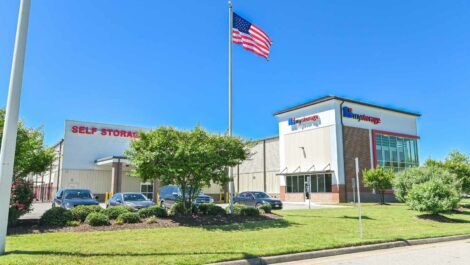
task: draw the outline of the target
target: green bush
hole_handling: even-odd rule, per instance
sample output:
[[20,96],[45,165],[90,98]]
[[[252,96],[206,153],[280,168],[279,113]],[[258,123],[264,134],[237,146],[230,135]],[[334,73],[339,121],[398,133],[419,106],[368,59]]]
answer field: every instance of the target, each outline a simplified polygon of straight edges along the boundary
[[363,181],[365,186],[376,191],[380,196],[381,204],[385,204],[385,191],[392,188],[392,182],[395,176],[394,172],[390,169],[380,167],[368,169],[362,171],[363,177]]
[[[236,215],[240,215],[242,209],[246,208],[247,207],[238,203],[233,205],[234,210],[233,214]],[[226,213],[230,214],[230,206],[229,206],[227,207],[226,208]]]
[[167,213],[166,209],[162,208],[158,206],[151,206],[149,207],[140,209],[138,213],[141,218],[155,217],[159,217],[162,218],[167,217]]
[[65,209],[60,207],[53,207],[45,212],[40,219],[39,224],[42,226],[52,226],[56,227],[60,226],[64,226],[70,221],[73,219],[71,211]]
[[122,207],[125,207],[128,211],[129,212],[137,212],[138,210],[128,205],[124,206]]
[[81,223],[80,221],[72,220],[73,221],[68,221],[66,224],[66,226],[73,227],[79,226]]
[[261,210],[265,211],[263,212],[266,213],[270,213],[272,212],[272,208],[271,204],[267,203],[262,204],[258,209]]
[[407,205],[409,205],[411,209],[423,212],[428,212],[434,214],[449,211],[458,207],[460,200],[460,192],[453,185],[446,183],[441,179],[434,178],[424,183],[414,185],[407,195],[406,200]]
[[124,213],[118,216],[116,220],[117,222],[124,223],[139,223],[140,221],[140,217],[138,213],[128,212],[129,213]]
[[98,212],[92,212],[86,217],[85,222],[86,223],[92,226],[103,226],[110,225],[109,219],[108,216],[102,213]]
[[395,179],[393,185],[395,195],[401,202],[406,202],[408,194],[414,186],[427,182],[433,179],[440,179],[445,184],[453,186],[456,190],[461,191],[461,183],[457,179],[455,175],[446,170],[446,169],[434,166],[422,166],[408,169],[398,174]]
[[173,216],[189,215],[193,213],[197,213],[198,211],[198,206],[193,204],[190,206],[187,205],[185,208],[183,202],[177,202],[172,205],[169,214]]
[[80,205],[75,207],[70,210],[72,214],[73,218],[73,220],[84,222],[89,214],[92,213],[97,213],[102,211],[103,209],[98,205]]
[[240,215],[245,216],[259,216],[260,214],[260,213],[259,209],[251,207],[245,207],[240,210]]
[[225,210],[221,207],[213,203],[203,203],[199,205],[198,206],[198,212],[205,215],[214,215],[212,216],[219,215],[224,215],[226,214]]
[[34,198],[34,192],[32,183],[22,178],[14,178],[11,188],[10,205],[8,217],[8,225],[12,225],[16,223],[19,217],[29,212]]
[[150,224],[157,223],[158,221],[156,217],[152,216],[152,217],[146,219],[145,222],[146,224]]
[[119,215],[125,213],[129,212],[127,208],[123,206],[117,206],[113,207],[110,207],[106,209],[105,209],[101,212],[108,216],[109,219],[112,220],[116,219]]

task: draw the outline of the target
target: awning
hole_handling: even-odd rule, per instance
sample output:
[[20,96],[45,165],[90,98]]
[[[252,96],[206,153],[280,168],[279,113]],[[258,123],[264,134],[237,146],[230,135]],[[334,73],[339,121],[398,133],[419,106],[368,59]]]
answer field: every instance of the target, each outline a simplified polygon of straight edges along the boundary
[[288,176],[299,175],[309,175],[326,174],[331,174],[335,172],[331,170],[323,170],[321,171],[314,171],[296,172],[287,173],[289,172],[282,173],[284,172],[278,173],[276,175]]
[[124,156],[108,156],[106,157],[105,157],[95,160],[95,164],[98,166],[111,165],[114,163],[116,163],[129,164],[129,160]]

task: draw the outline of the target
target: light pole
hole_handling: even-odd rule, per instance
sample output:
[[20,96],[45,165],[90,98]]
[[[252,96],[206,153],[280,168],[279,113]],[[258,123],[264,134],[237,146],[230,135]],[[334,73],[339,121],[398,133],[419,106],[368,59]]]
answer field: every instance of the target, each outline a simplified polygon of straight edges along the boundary
[[22,84],[24,65],[26,43],[31,0],[21,0],[20,5],[17,29],[10,79],[9,89],[4,124],[0,155],[0,255],[5,254],[5,245],[8,221],[9,206],[10,200],[14,160],[16,144],[20,100]]

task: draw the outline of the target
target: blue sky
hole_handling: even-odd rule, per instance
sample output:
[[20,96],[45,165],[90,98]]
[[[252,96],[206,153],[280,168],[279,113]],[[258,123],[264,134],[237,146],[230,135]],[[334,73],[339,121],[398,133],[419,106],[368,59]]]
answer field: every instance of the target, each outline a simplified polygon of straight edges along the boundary
[[[453,148],[470,153],[469,121],[470,79],[470,1],[324,1],[234,0],[234,11],[264,29],[274,42],[269,63],[235,45],[234,50],[234,133],[254,139],[277,134],[277,125],[272,112],[324,95],[337,95],[422,113],[419,123],[421,161],[428,157],[441,158]],[[154,127],[161,125],[171,125],[181,128],[190,128],[199,123],[210,131],[223,132],[227,126],[227,0],[170,1],[92,0],[33,0],[31,11],[21,109],[21,116],[29,126],[44,126],[47,144],[53,144],[63,136],[64,119],[70,119]],[[0,1],[0,104],[4,106],[6,100],[19,4],[18,0]]]

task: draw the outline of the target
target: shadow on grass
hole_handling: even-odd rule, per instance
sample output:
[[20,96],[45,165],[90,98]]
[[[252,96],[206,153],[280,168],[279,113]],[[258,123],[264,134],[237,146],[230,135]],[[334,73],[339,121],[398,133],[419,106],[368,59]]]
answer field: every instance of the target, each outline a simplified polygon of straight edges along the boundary
[[[341,216],[335,216],[331,217],[327,216],[306,215],[302,215],[290,214],[287,216],[291,217],[295,217],[312,218],[324,218],[341,219],[353,219],[357,220],[358,218],[358,216],[345,216],[347,215]],[[362,215],[362,219],[367,220],[377,220],[366,215]]]
[[121,253],[123,252],[115,253],[84,253],[80,252],[58,251],[32,250],[16,250],[12,251],[7,251],[4,255],[35,255],[66,256],[81,257],[85,258],[90,257],[137,257],[156,256],[154,257],[163,256],[177,256],[200,255],[240,255],[241,253],[243,259],[250,259],[255,258],[258,256],[249,253],[232,251],[232,252],[227,251],[215,252],[163,252],[141,253]]
[[[449,218],[449,217],[438,214],[423,214],[417,216],[418,219],[427,220],[443,223],[470,223],[470,220],[459,219],[455,218]],[[466,213],[458,213],[461,214],[468,214]]]
[[292,222],[282,219],[278,219],[276,220],[253,221],[249,222],[237,223],[222,225],[204,226],[200,227],[207,230],[232,231],[253,230],[259,230],[273,228],[286,228],[290,226],[297,226],[301,224]]

